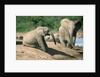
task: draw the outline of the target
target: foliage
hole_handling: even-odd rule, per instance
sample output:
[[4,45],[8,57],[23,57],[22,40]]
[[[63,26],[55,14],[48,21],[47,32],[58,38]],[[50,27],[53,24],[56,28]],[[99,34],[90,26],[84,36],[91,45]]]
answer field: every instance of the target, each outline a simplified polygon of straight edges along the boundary
[[[45,26],[49,27],[50,31],[56,32],[57,31],[58,31],[60,25],[60,21],[64,18],[67,18],[74,21],[79,20],[81,20],[81,23],[83,23],[83,16],[16,16],[16,31],[19,32],[26,32],[34,29],[39,26]],[[83,30],[83,26],[80,30],[82,31]]]

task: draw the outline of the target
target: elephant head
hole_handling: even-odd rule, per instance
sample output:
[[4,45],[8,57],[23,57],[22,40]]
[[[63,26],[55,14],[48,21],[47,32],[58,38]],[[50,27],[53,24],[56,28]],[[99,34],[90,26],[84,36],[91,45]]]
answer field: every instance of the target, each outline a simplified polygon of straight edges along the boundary
[[49,32],[49,31],[48,27],[37,27],[36,30],[36,32],[42,36],[50,35]]
[[54,37],[54,34],[49,32],[49,28],[47,27],[37,27],[39,28],[36,28],[40,30],[38,31],[41,36],[50,36],[51,35],[55,44],[56,44],[56,41]]
[[44,27],[43,30],[44,35],[50,35],[48,27]]

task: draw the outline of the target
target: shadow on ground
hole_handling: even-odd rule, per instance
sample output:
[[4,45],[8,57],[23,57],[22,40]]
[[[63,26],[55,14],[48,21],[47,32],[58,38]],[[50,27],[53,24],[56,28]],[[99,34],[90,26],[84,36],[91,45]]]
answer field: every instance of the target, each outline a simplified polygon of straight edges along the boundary
[[59,55],[66,56],[74,58],[74,56],[72,56],[61,51],[55,50],[57,49],[49,48],[47,49],[50,50],[46,53],[48,53],[52,56],[55,55]]

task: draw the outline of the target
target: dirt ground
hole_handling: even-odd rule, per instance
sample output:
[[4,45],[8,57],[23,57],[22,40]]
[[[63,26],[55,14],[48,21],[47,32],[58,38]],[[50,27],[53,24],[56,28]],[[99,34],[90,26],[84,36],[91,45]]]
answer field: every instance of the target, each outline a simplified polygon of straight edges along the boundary
[[[72,49],[65,47],[62,45],[58,43],[57,44],[56,46],[54,43],[55,42],[46,42],[48,46],[48,50],[49,51],[45,52],[40,49],[28,47],[24,46],[19,43],[20,44],[16,44],[16,60],[83,60],[83,47],[77,47],[79,46],[75,47],[78,49],[74,50],[76,49]],[[16,37],[17,40],[20,35],[19,32]]]

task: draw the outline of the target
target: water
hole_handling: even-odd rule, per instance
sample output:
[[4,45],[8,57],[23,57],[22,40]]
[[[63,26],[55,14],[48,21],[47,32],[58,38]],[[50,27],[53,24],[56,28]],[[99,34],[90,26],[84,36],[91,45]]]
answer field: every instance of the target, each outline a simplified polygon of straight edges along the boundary
[[76,38],[75,46],[79,45],[77,46],[83,46],[83,38]]

